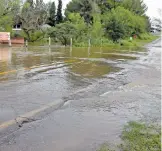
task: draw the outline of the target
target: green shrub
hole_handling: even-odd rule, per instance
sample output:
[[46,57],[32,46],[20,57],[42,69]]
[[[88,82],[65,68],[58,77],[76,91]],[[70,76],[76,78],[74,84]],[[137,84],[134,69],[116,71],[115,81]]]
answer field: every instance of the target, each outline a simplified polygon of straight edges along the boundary
[[12,31],[11,34],[11,38],[18,38],[23,37],[22,31]]

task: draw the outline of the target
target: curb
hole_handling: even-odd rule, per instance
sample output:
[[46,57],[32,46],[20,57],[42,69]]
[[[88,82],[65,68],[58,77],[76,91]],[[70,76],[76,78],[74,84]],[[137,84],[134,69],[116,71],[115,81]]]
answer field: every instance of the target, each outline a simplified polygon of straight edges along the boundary
[[15,119],[10,120],[5,122],[0,125],[0,138],[2,138],[10,134],[11,134],[22,127],[23,127],[24,124],[36,121],[41,119],[50,113],[58,109],[62,106],[63,106],[66,101],[61,100],[57,100],[57,101],[50,103],[40,108],[29,112],[19,116]]

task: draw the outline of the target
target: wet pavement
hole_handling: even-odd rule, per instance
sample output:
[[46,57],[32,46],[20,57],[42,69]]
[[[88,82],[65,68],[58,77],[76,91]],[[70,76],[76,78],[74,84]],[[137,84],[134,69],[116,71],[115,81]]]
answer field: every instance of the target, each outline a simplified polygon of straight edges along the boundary
[[40,48],[32,47],[27,50],[21,47],[17,47],[13,48],[4,47],[0,49],[0,57],[1,55],[0,65],[0,123],[13,119],[25,113],[41,107],[42,105],[47,104],[56,100],[60,99],[64,99],[68,97],[73,94],[77,93],[83,89],[94,84],[99,80],[101,80],[108,75],[121,70],[122,68],[118,67],[117,63],[120,63],[120,58],[122,61],[129,60],[133,60],[137,57],[131,56],[108,53],[102,53],[107,51],[99,48],[92,49],[86,48],[78,48],[72,49],[66,48],[50,48],[52,49],[38,47]]
[[48,49],[40,48],[30,49],[26,50],[22,48],[0,48],[0,124],[8,120],[16,118],[18,116],[41,107],[56,100],[66,100],[66,103],[58,110],[54,111],[43,118],[26,124],[15,132],[0,139],[0,151],[45,151],[51,151],[55,150],[60,151],[85,151],[96,150],[100,144],[107,142],[112,146],[120,142],[120,136],[123,125],[132,120],[141,120],[147,122],[155,122],[160,123],[161,99],[161,49],[160,40],[159,40],[147,46],[147,50],[139,53],[135,50],[128,52],[125,51],[121,54],[116,50],[111,51],[105,48],[86,49],[80,48],[75,49],[63,48],[54,48]]

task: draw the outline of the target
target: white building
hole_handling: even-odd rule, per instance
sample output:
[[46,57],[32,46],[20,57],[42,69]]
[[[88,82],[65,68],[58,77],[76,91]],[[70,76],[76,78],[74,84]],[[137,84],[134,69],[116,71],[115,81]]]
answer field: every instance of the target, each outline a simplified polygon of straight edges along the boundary
[[162,21],[159,19],[154,18],[151,22],[151,32],[156,33],[161,32],[162,28]]

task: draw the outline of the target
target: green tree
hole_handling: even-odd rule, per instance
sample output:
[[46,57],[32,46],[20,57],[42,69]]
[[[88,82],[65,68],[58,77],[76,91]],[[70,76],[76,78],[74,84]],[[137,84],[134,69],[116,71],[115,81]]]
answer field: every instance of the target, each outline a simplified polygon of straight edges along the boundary
[[122,1],[123,0],[96,0],[98,5],[99,5],[99,6],[101,10],[102,14],[107,12],[114,8],[115,8],[121,5]]
[[112,5],[107,1],[109,0],[97,0],[97,3],[101,11],[101,14],[103,14],[111,10],[112,9]]
[[[47,19],[48,15],[47,17],[48,8],[45,3],[41,0],[36,0],[38,1],[34,2],[31,0],[28,2],[29,0],[23,5],[23,7],[21,13],[19,14],[19,18],[22,24],[22,29],[24,33],[24,37],[29,41],[33,42],[40,39],[44,38],[45,33],[42,29],[42,26],[46,23]],[[31,3],[32,2],[34,3]]]
[[121,24],[120,20],[119,20],[114,16],[112,16],[109,23],[107,25],[106,32],[107,32],[109,37],[114,41],[112,42],[117,42],[120,38],[124,38],[125,32],[124,26]]
[[116,8],[111,10],[112,11],[103,15],[104,26],[106,30],[107,35],[108,35],[114,40],[112,41],[117,41],[118,39],[131,36],[132,34],[136,34],[139,35],[148,31],[148,27],[147,20],[146,16],[140,16],[130,11],[129,10],[119,6],[119,7]]
[[137,35],[141,35],[139,34],[147,32],[146,28],[147,30],[147,23],[145,18],[137,15],[135,15],[133,16],[134,24],[134,30]]
[[151,31],[151,19],[147,16],[145,15],[144,17],[146,21],[146,31],[149,32]]
[[136,23],[134,19],[134,14],[128,10],[123,8],[124,7],[120,7],[121,6],[117,7],[118,8],[112,10],[112,15],[115,16],[116,16],[116,17],[121,23],[124,27],[125,29],[125,36],[128,37],[133,33],[135,29],[134,27]]
[[71,38],[75,37],[76,31],[76,29],[74,25],[68,22],[64,22],[66,23],[62,23],[58,24],[54,27],[50,29],[49,34],[50,36],[54,38],[60,42],[61,42],[61,44],[65,45],[65,46],[69,44],[70,42],[70,38]]
[[56,23],[58,24],[63,22],[62,9],[62,0],[58,0],[58,5],[56,19]]
[[84,21],[84,18],[79,15],[81,14],[77,13],[70,13],[68,17],[68,19],[70,22],[70,23],[74,25],[76,29],[75,41],[79,41],[78,42],[83,40],[87,35],[88,29],[88,27]]
[[55,2],[52,2],[51,7],[50,5],[49,13],[48,24],[51,26],[55,26],[56,22],[56,9]]
[[138,15],[143,16],[146,12],[148,8],[144,2],[142,1],[144,0],[123,0],[122,3],[121,3],[124,8],[129,10],[133,12]]
[[34,7],[34,1],[32,0],[26,0],[26,4],[27,3],[31,6],[29,7]]
[[102,27],[100,14],[94,14],[93,17],[93,24],[91,28],[91,37],[96,38],[101,38],[103,35],[103,27]]
[[92,0],[73,0],[68,3],[70,4],[68,4],[66,9],[65,12],[66,17],[68,17],[69,13],[78,13],[84,18],[85,22],[89,24],[92,23],[92,17],[93,7],[92,2],[93,4]]
[[18,12],[20,5],[20,1],[18,0],[12,1],[14,0],[0,0],[0,30],[3,31],[12,31],[12,27],[14,22],[13,20],[14,16],[16,16]]
[[114,41],[112,42],[117,42],[120,38],[124,38],[126,31],[124,27],[124,24],[123,24],[121,19],[119,19],[121,18],[117,16],[119,15],[115,10],[114,8],[111,13],[107,13],[106,16],[107,16],[105,20],[104,19],[105,34],[107,38],[110,38]]

